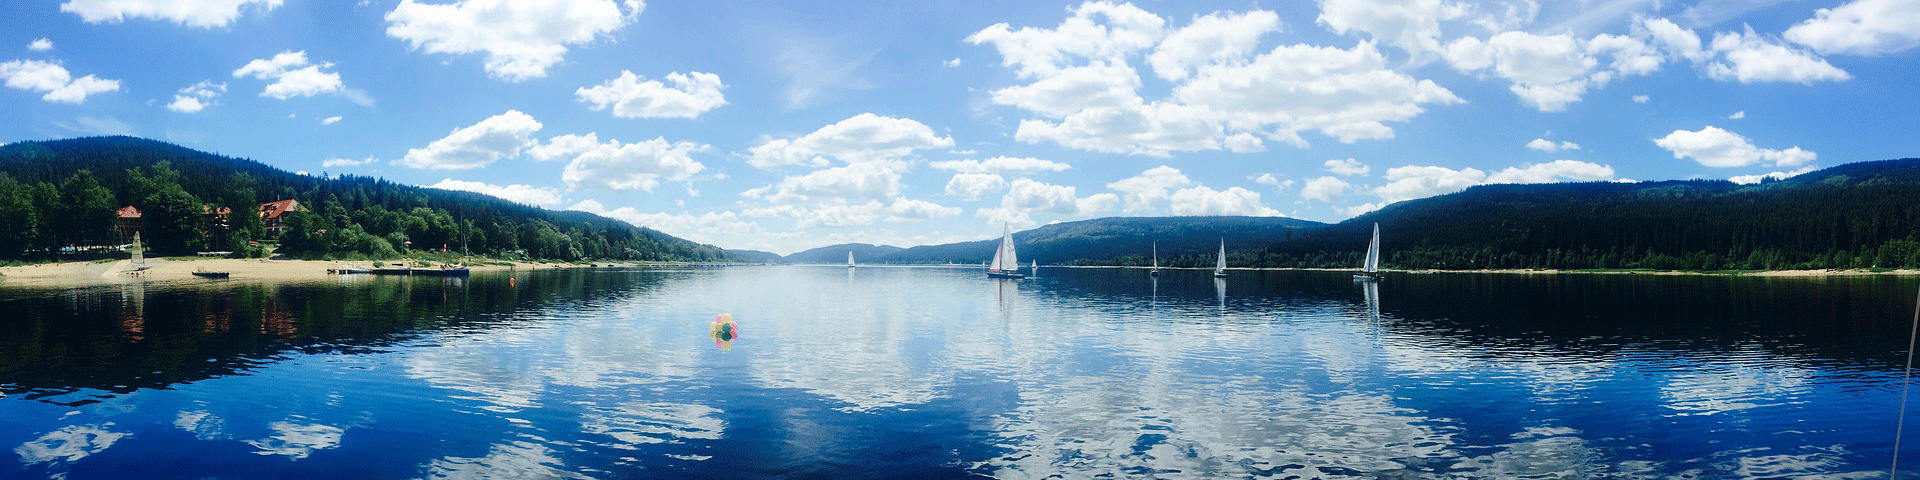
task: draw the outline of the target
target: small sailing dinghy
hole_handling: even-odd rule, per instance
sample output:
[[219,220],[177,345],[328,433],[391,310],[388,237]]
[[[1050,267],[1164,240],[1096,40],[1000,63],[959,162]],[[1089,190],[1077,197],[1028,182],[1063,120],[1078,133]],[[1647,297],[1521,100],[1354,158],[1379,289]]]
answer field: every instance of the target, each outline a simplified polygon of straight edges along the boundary
[[1360,273],[1354,275],[1354,280],[1373,281],[1381,280],[1382,276],[1378,269],[1380,250],[1380,240],[1379,225],[1375,222],[1371,241],[1367,250]]
[[1161,273],[1158,267],[1157,258],[1157,241],[1153,243],[1153,255],[1152,266],[1148,274],[1153,277],[1158,277]]
[[1018,265],[1017,256],[1010,232],[1010,225],[1003,230],[1003,237],[988,267],[987,274],[988,278],[1003,278],[1018,279],[1025,277],[1018,272]]
[[1223,278],[1227,276],[1226,271],[1226,263],[1225,256],[1224,239],[1222,239],[1220,245],[1219,253],[1217,259],[1216,267],[1214,271],[1213,276],[1217,278]]
[[144,256],[144,247],[139,232],[135,232],[132,238],[130,268],[127,273],[132,274],[137,274],[153,267],[146,262]]
[[855,268],[856,266],[853,253],[851,250],[848,253],[847,265],[845,266],[848,268]]

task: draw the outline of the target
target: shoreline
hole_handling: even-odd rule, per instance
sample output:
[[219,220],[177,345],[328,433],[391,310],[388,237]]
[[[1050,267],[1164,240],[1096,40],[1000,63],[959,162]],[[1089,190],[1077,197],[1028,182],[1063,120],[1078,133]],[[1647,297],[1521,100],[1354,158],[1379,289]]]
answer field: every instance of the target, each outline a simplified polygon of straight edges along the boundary
[[[150,268],[136,273],[131,270],[130,260],[49,263],[17,266],[0,267],[0,286],[77,286],[119,283],[130,281],[172,281],[198,279],[192,272],[199,271],[228,272],[232,281],[269,281],[278,282],[323,280],[339,276],[329,270],[343,267],[370,268],[373,261],[335,261],[166,257],[146,259]],[[564,268],[590,268],[583,265],[487,260],[487,265],[474,265],[467,267],[474,272],[503,271],[523,271]]]
[[[130,260],[53,263],[0,267],[0,286],[76,286],[125,282],[130,280],[167,281],[194,279],[193,271],[225,271],[236,281],[313,281],[336,277],[330,270],[345,267],[368,268],[373,261],[351,261],[244,259],[170,257],[148,259],[149,269],[129,274]],[[1742,271],[1570,270],[1487,269],[1483,270],[1382,270],[1393,274],[1444,274],[1457,273],[1523,275],[1689,275],[1712,276],[1803,277],[1866,276],[1888,275],[1895,276],[1920,275],[1920,269],[1883,270],[1845,269]],[[511,271],[594,267],[581,264],[487,260],[487,264],[467,267],[474,272]],[[1351,272],[1355,269],[1319,268],[1230,268],[1230,271],[1308,271]],[[1122,268],[1147,269],[1141,266],[1109,266],[1053,265],[1044,268]],[[626,265],[674,265],[695,263],[635,263]],[[1184,268],[1160,267],[1167,270],[1211,270],[1207,268]],[[923,266],[875,264],[866,266]]]

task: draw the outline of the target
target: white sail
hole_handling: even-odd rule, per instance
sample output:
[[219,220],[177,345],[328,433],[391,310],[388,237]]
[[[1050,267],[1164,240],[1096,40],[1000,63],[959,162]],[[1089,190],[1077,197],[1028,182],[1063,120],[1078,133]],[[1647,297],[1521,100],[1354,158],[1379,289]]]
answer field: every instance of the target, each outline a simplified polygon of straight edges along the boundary
[[1010,227],[1006,227],[1002,242],[1005,256],[1001,269],[1010,272],[1018,270],[1018,261],[1014,243],[1011,238]]
[[855,265],[854,256],[852,251],[848,251],[847,267],[854,267]]
[[1375,273],[1378,271],[1380,240],[1379,225],[1375,222],[1372,238],[1361,270],[1366,273]]
[[1224,274],[1226,269],[1225,251],[1224,244],[1224,239],[1222,239],[1220,245],[1215,272],[1216,276]]
[[1003,264],[1003,258],[1006,252],[1006,243],[1004,240],[996,249],[994,256],[987,266],[989,273],[993,273],[1000,272]]
[[135,232],[132,239],[131,253],[132,251],[131,263],[135,265],[144,265],[144,257],[143,246],[138,232]]
[[1018,266],[1017,254],[1011,237],[1010,226],[1003,231],[1003,238],[989,266],[989,273],[1012,273],[1017,272]]

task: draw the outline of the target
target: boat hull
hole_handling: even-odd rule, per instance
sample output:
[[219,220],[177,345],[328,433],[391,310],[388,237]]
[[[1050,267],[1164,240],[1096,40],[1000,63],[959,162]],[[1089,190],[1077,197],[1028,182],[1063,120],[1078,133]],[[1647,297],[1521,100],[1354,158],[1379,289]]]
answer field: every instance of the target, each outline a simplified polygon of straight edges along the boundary
[[192,275],[207,278],[229,278],[229,272],[205,272],[197,271],[195,272],[190,272]]
[[990,271],[986,274],[990,278],[997,278],[1018,279],[1025,278],[1025,276],[1019,273],[1003,272]]

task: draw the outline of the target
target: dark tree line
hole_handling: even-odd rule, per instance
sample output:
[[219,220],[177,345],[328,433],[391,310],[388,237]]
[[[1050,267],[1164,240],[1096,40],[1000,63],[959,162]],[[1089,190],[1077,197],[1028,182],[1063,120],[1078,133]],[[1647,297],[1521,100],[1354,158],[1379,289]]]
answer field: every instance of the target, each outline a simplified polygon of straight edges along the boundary
[[[143,213],[142,238],[156,254],[182,254],[218,248],[243,256],[260,254],[253,242],[268,240],[258,212],[261,203],[290,199],[300,202],[302,211],[286,213],[286,227],[277,252],[304,258],[395,258],[415,249],[564,260],[597,259],[640,261],[713,261],[727,258],[722,250],[606,218],[578,212],[554,212],[475,193],[429,189],[360,176],[319,177],[287,173],[257,162],[201,152],[157,141],[128,137],[94,137],[64,140],[23,142],[0,146],[0,259],[18,259],[70,245],[104,245],[122,243],[112,223],[116,208],[132,205]],[[231,210],[226,223],[210,222],[208,214],[224,207]]]

